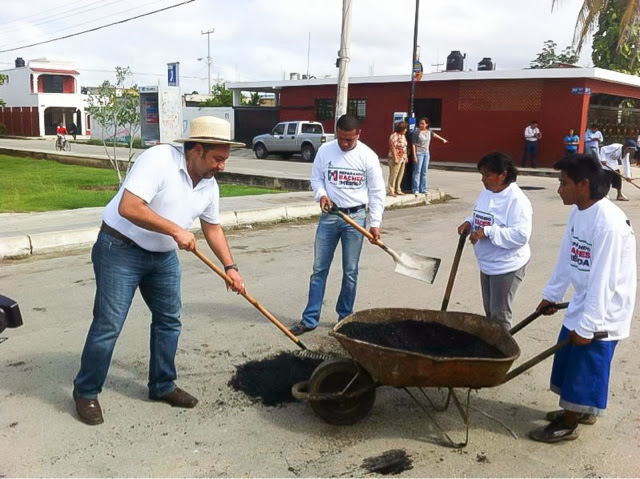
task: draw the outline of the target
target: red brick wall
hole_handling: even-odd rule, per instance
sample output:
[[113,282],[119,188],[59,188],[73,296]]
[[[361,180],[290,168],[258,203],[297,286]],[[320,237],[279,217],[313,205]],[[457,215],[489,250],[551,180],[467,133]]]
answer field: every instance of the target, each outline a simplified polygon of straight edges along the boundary
[[[526,79],[522,80],[481,80],[420,82],[416,84],[415,98],[442,98],[442,128],[438,133],[451,142],[445,145],[436,139],[431,145],[432,161],[462,162],[475,163],[486,153],[493,150],[500,150],[512,156],[516,164],[520,163],[524,145],[524,129],[532,119],[538,120],[543,137],[539,145],[538,166],[551,166],[564,152],[563,139],[570,126],[580,133],[586,129],[586,119],[589,95],[571,93],[573,87],[591,88],[592,93],[605,93],[640,98],[640,89],[595,80],[579,79]],[[361,139],[383,157],[388,153],[388,138],[391,133],[393,111],[409,111],[410,83],[378,83],[349,85],[349,99],[367,98],[367,117],[362,123]],[[315,98],[336,98],[336,85],[301,87],[284,87],[280,99],[280,120],[315,120]],[[333,120],[323,122],[326,131],[333,132]]]

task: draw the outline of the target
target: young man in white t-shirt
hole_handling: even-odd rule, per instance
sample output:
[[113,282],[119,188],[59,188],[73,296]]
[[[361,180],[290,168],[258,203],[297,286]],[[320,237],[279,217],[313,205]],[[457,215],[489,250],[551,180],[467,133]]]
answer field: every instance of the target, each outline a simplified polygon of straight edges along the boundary
[[[565,315],[558,342],[569,339],[570,343],[555,354],[551,376],[551,390],[560,396],[559,406],[563,409],[546,414],[549,425],[530,432],[529,437],[536,441],[550,443],[576,439],[578,424],[595,424],[597,416],[606,410],[611,363],[618,341],[628,337],[635,304],[637,276],[636,267],[636,242],[634,232],[624,212],[605,197],[609,188],[603,171],[597,160],[590,155],[571,155],[553,165],[560,173],[558,192],[565,205],[575,205],[570,213],[557,264],[542,294],[542,300],[536,310],[546,315],[556,313],[555,304],[562,301],[569,286],[573,287],[574,292]],[[596,335],[606,338],[595,339]]]

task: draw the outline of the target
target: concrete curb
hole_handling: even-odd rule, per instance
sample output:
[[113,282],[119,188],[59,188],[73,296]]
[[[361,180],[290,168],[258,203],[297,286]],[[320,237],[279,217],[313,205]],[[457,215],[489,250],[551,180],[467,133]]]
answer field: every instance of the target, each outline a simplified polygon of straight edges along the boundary
[[[0,238],[0,260],[21,259],[46,253],[71,251],[90,247],[96,240],[99,230],[97,226],[95,227],[64,231],[55,231],[9,237]],[[318,204],[313,202],[246,211],[224,211],[220,213],[221,225],[226,228],[247,226],[254,224],[265,224],[291,220],[316,217],[320,215]],[[425,205],[435,200],[441,200],[447,195],[438,189],[425,194],[416,195],[410,194],[403,196],[387,198],[385,208]],[[200,231],[200,225],[197,219],[189,229],[193,232]]]

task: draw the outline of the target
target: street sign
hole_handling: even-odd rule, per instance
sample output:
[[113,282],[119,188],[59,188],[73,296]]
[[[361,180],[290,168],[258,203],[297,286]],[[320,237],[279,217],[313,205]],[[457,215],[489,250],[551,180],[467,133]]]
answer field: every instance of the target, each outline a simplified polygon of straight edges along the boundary
[[176,62],[167,64],[168,70],[167,69],[168,77],[168,86],[179,86],[179,62]]

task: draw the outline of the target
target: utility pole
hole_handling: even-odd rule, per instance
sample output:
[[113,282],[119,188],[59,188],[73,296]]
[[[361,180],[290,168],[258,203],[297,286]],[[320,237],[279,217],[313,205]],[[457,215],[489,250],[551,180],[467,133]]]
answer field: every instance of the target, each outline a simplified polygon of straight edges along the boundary
[[215,29],[212,29],[208,31],[202,31],[201,33],[202,35],[207,34],[208,52],[207,56],[208,76],[208,95],[211,95],[212,91],[211,80],[211,69],[212,61],[210,53],[210,34],[214,33]]
[[414,26],[414,33],[412,54],[411,69],[411,86],[410,91],[409,114],[409,122],[411,126],[412,120],[415,125],[414,105],[415,87],[415,81],[414,66],[418,56],[417,51],[418,26],[419,14],[419,6],[420,0],[416,0],[416,4]]
[[307,69],[306,76],[308,80],[309,78],[309,71],[310,53],[310,46],[311,36],[311,32],[309,32],[308,40],[308,44],[307,63]]
[[337,68],[339,66],[339,73],[335,111],[334,132],[336,131],[335,124],[339,118],[347,112],[348,90],[348,74],[350,34],[351,8],[351,0],[343,0],[342,25],[340,50],[338,52]]

